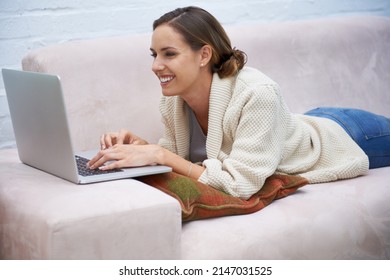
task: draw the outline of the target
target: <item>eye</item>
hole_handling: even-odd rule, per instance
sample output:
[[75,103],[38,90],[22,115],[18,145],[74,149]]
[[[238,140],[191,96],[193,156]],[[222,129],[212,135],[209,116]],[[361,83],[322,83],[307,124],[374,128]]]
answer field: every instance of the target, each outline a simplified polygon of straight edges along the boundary
[[154,58],[158,57],[157,56],[157,55],[158,54],[154,53],[149,54]]
[[177,55],[176,54],[175,52],[167,52],[166,51],[165,56],[169,57],[173,57]]

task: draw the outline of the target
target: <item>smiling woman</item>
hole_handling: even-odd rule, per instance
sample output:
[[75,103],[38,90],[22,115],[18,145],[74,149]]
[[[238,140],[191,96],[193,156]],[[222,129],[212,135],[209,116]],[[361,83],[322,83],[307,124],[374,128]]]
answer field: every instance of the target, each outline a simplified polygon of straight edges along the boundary
[[[310,183],[325,182],[356,177],[364,174],[371,168],[390,165],[390,122],[388,118],[360,110],[336,108],[317,109],[304,115],[290,113],[282,95],[278,84],[258,70],[246,66],[246,53],[232,47],[229,38],[220,23],[209,12],[197,7],[185,7],[169,12],[154,22],[150,49],[153,57],[152,69],[160,82],[162,93],[160,109],[165,127],[164,135],[157,144],[151,144],[127,130],[103,135],[101,139],[102,150],[89,162],[91,168],[101,167],[108,160],[116,161],[101,168],[106,169],[128,166],[159,164],[171,166],[176,173],[189,177],[233,196],[248,199],[262,188],[267,178],[276,173],[300,175],[308,179]],[[364,131],[370,131],[370,136],[374,136],[376,142],[365,140]]]
[[[201,66],[207,64],[211,57],[211,51],[210,47],[206,45],[199,50],[193,51],[180,34],[169,25],[163,25],[155,29],[152,36],[152,41],[151,50],[154,57],[154,61],[152,67],[153,72],[159,77],[164,95],[169,96],[180,95],[190,100],[191,96],[198,96],[199,92],[202,94],[208,94],[212,77],[211,72]],[[204,80],[208,81],[207,84]]]

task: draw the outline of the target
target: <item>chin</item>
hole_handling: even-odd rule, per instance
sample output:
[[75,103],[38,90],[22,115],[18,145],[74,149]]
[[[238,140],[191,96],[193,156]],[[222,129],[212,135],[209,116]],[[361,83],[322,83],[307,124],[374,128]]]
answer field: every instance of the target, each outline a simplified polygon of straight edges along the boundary
[[163,88],[162,93],[164,96],[175,96],[178,94],[173,92],[172,91],[166,90],[164,90]]

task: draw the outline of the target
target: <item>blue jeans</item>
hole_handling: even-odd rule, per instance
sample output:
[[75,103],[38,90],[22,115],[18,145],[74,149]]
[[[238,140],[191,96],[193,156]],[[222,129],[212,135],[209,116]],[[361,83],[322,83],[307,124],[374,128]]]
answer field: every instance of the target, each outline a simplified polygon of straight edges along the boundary
[[386,117],[358,109],[345,108],[321,107],[306,112],[305,115],[328,118],[338,123],[365,152],[369,159],[370,169],[379,167],[390,166],[390,119]]

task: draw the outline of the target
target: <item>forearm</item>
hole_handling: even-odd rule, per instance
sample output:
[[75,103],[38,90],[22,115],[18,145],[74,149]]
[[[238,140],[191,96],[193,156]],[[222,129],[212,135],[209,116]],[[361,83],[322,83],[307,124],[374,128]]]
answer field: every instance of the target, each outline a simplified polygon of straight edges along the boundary
[[197,180],[201,175],[205,169],[205,167],[194,164],[191,162],[186,160],[174,153],[168,150],[161,147],[160,147],[159,151],[157,155],[157,161],[159,164],[169,166],[173,168],[173,171],[180,174]]

